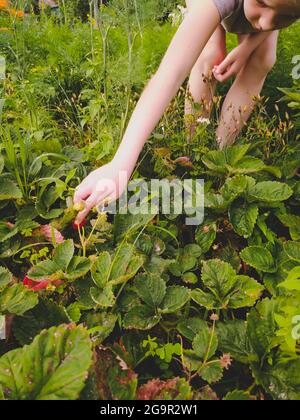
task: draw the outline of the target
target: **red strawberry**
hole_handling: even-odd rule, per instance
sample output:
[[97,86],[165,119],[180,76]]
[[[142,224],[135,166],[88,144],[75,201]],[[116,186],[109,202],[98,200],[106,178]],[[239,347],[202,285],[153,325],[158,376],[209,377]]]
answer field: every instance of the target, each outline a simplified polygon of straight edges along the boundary
[[73,229],[73,230],[77,231],[80,228],[84,227],[86,225],[87,221],[85,218],[81,223],[78,224],[75,220],[72,225]]
[[40,232],[47,240],[52,241],[52,236],[53,234],[56,244],[62,244],[60,243],[64,242],[64,238],[62,234],[56,229],[54,228],[50,225],[44,225],[40,227]]
[[36,283],[33,280],[29,279],[26,275],[23,281],[23,285],[29,288],[30,288],[34,287]]
[[51,283],[48,281],[41,281],[43,282],[35,283],[35,286],[30,289],[35,292],[42,290],[47,289],[47,288]]
[[63,281],[59,280],[58,280],[51,282],[50,280],[46,280],[41,282],[36,282],[30,279],[26,276],[23,281],[24,286],[28,287],[31,290],[35,292],[42,290],[47,289],[47,287],[53,284],[56,287],[58,287],[63,284]]

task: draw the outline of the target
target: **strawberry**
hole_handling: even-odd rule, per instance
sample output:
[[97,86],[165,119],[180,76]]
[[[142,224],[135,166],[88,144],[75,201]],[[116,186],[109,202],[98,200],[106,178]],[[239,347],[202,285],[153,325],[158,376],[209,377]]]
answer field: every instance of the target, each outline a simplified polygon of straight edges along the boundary
[[51,282],[50,280],[46,280],[41,282],[36,282],[30,279],[26,276],[23,281],[23,285],[35,292],[47,289],[48,286],[53,285],[56,287],[58,287],[63,284],[63,281],[59,280],[58,280]]
[[78,224],[75,220],[72,225],[73,229],[73,230],[77,231],[80,228],[84,227],[86,225],[87,221],[85,218],[81,223]]
[[29,288],[30,288],[34,287],[35,283],[34,281],[30,279],[26,276],[25,277],[23,280],[23,285]]
[[53,236],[56,243],[57,244],[62,244],[60,243],[64,242],[64,238],[62,234],[56,229],[50,225],[48,224],[49,225],[45,225],[41,226],[39,230],[40,232],[47,240],[52,241],[52,238]]
[[78,202],[80,203],[76,203],[73,208],[76,212],[79,212],[85,209],[85,204],[82,202]]

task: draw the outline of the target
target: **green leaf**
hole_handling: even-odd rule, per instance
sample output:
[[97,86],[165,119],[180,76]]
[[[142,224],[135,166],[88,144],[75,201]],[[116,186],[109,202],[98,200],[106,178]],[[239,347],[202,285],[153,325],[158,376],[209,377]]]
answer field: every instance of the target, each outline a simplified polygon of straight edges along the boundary
[[242,363],[248,364],[252,359],[256,360],[257,358],[255,355],[247,334],[247,322],[240,320],[235,320],[233,321],[221,322],[217,324],[217,333],[219,341],[219,350],[225,353],[230,353],[233,358],[238,361]]
[[7,200],[12,200],[21,199],[22,197],[22,193],[15,183],[8,179],[3,177],[0,177],[0,201]]
[[[223,174],[230,173],[228,172],[234,173],[234,169],[240,162],[244,157],[248,151],[251,145],[243,145],[241,146],[235,146],[229,147],[224,151],[212,151],[207,154],[202,160],[207,167],[214,172]],[[251,165],[245,161],[245,166],[247,165],[248,169],[249,169],[251,173]],[[243,173],[241,167],[239,172],[237,169],[237,172]],[[244,172],[247,173],[247,171]]]
[[237,309],[248,306],[253,306],[261,294],[264,289],[257,281],[246,276],[238,276],[231,265],[223,261],[217,259],[205,261],[203,264],[202,275],[202,282],[209,292],[199,289],[194,289],[191,294],[194,301],[207,309],[224,309],[228,308]]
[[6,223],[2,222],[0,222],[0,243],[8,240],[11,238],[12,238],[18,234],[18,228],[15,227],[11,229]]
[[231,208],[229,213],[230,221],[232,224],[236,233],[241,236],[245,238],[249,238],[253,233],[254,228],[258,217],[259,211],[258,206],[253,204],[251,205],[238,206],[237,203],[234,203]]
[[207,192],[205,198],[205,208],[213,209],[218,212],[225,212],[228,208],[230,204],[230,201],[226,201],[222,195],[220,194],[215,194],[211,192]]
[[[2,174],[5,165],[3,156],[0,156],[0,174]],[[2,72],[1,64],[0,65],[0,74],[4,72]]]
[[274,318],[279,327],[278,331],[276,331],[276,335],[283,338],[284,342],[281,344],[281,348],[284,353],[293,353],[295,356],[297,353],[297,343],[300,337],[299,332],[298,324],[300,319],[299,316],[299,312],[298,308],[299,304],[299,299],[297,298],[294,300],[289,301],[288,298],[284,298],[284,307],[280,308],[280,313],[275,313]]
[[271,395],[274,400],[289,401],[296,401],[300,400],[300,356],[293,359],[283,358],[271,366],[266,364],[263,367],[253,366],[253,370],[257,383],[261,384],[269,395]]
[[64,277],[70,281],[73,281],[80,278],[85,276],[90,270],[92,266],[92,262],[89,258],[76,256],[71,259],[71,260],[68,266],[67,271],[67,272]]
[[159,322],[161,318],[159,315],[155,315],[152,310],[148,306],[144,305],[137,305],[131,309],[125,316],[123,320],[123,325],[125,329],[129,329],[148,330],[152,328]]
[[24,286],[20,284],[14,284],[13,286],[4,288],[0,293],[0,314],[9,314],[22,315],[29,310],[36,306],[38,302],[38,298],[37,294],[31,291]]
[[283,214],[277,211],[276,215],[280,221],[283,225],[289,228],[291,237],[293,241],[296,241],[300,240],[300,217],[292,214],[287,214],[289,213]]
[[131,245],[126,245],[121,248],[118,252],[116,256],[113,261],[113,264],[111,268],[109,281],[113,282],[114,286],[120,284],[127,282],[134,277],[143,264],[144,260],[143,257],[134,255],[135,248]]
[[114,329],[118,318],[118,314],[109,313],[104,311],[102,312],[89,312],[86,317],[86,322],[89,329],[89,333],[93,336],[93,341],[97,340],[96,341],[97,345],[102,344],[104,340],[110,336]]
[[243,391],[238,390],[234,390],[226,395],[223,399],[225,401],[251,401],[251,398],[249,394]]
[[198,258],[202,256],[203,252],[202,248],[200,246],[196,244],[188,244],[190,245],[186,245],[184,249],[184,255],[187,256],[191,257]]
[[235,286],[236,291],[234,292],[229,301],[228,307],[235,309],[243,308],[248,306],[249,307],[253,306],[256,302],[261,296],[263,291],[264,291],[264,287],[255,280],[247,276],[236,276],[237,283]]
[[300,291],[300,267],[295,267],[289,274],[287,280],[279,284],[279,286],[288,290],[293,290]]
[[211,293],[204,292],[203,290],[199,289],[193,289],[191,293],[191,297],[195,302],[201,306],[205,307],[205,308],[210,310],[217,309],[221,309],[223,308],[223,304]]
[[197,284],[198,282],[198,278],[196,274],[191,272],[187,272],[189,273],[184,273],[182,277],[182,281],[187,284]]
[[33,280],[37,280],[41,281],[48,280],[54,281],[55,280],[61,280],[64,276],[64,271],[60,270],[56,263],[50,260],[46,260],[39,263],[35,266],[31,268],[28,272],[27,276],[31,279]]
[[222,152],[225,154],[227,162],[231,167],[235,167],[245,156],[249,150],[251,145],[250,144],[246,144],[244,145],[237,145],[229,147],[225,150]]
[[202,280],[205,286],[218,291],[219,296],[225,296],[229,293],[233,286],[235,281],[236,273],[232,266],[229,264],[217,259],[206,261],[203,263],[202,274]]
[[178,326],[177,324],[177,329],[182,336],[183,334],[183,336],[191,341],[193,341],[194,338],[197,333],[202,330],[206,328],[207,326],[206,322],[201,319],[202,318],[193,317],[191,318],[185,319],[179,322]]
[[112,263],[110,254],[107,252],[102,252],[98,257],[93,267],[91,272],[92,278],[94,282],[97,286],[99,288],[103,288],[107,282],[108,281],[111,267],[111,263]]
[[277,303],[273,300],[266,299],[261,302],[257,304],[256,308],[252,308],[248,316],[248,323],[247,334],[249,338],[252,347],[257,355],[262,359],[275,347],[278,345],[278,339],[276,336],[276,331],[277,327],[274,315],[279,311]]
[[116,242],[120,242],[125,236],[134,234],[148,224],[155,218],[156,214],[151,214],[150,215],[148,211],[147,214],[131,214],[129,213],[125,215],[118,213],[115,218],[114,229],[114,238]]
[[235,200],[239,197],[245,193],[251,183],[255,184],[255,180],[252,178],[245,176],[235,176],[232,178],[228,178],[223,186],[220,191],[222,195],[226,201],[231,202]]
[[231,171],[234,173],[245,174],[249,174],[259,172],[265,169],[266,167],[263,161],[259,159],[252,156],[245,156],[245,157],[238,161],[238,163],[234,165],[234,169]]
[[217,233],[217,227],[215,223],[204,226],[206,227],[200,226],[196,229],[195,239],[197,243],[201,248],[203,253],[204,253],[208,252],[216,239]]
[[[186,252],[186,247],[185,249],[181,249],[177,260],[175,263],[171,263],[169,267],[169,271],[176,277],[180,277],[184,275],[187,272],[194,269],[197,264],[197,260],[198,252],[196,257],[193,253],[189,254],[191,253]],[[194,246],[197,246],[199,250],[201,248],[196,245]],[[200,252],[200,256],[202,254],[201,250]]]
[[78,324],[81,318],[81,307],[79,303],[77,302],[73,302],[75,303],[70,304],[65,310],[69,319],[73,322]]
[[0,290],[4,287],[8,285],[12,280],[12,274],[5,268],[0,266]]
[[211,384],[219,382],[222,379],[223,375],[223,370],[221,364],[219,360],[216,360],[205,366],[201,370],[200,377],[201,375],[202,379]]
[[112,289],[112,285],[111,284],[107,284],[103,289],[94,288],[94,287],[90,289],[90,294],[93,301],[99,306],[103,308],[107,308],[111,307],[115,304],[115,300],[116,300]]
[[286,184],[278,182],[268,181],[264,181],[266,182],[261,182],[249,189],[248,193],[250,197],[258,201],[266,202],[271,203],[285,201],[289,199],[293,194],[293,190]]
[[245,249],[240,253],[241,257],[244,261],[246,263],[257,270],[262,271],[268,273],[275,273],[277,270],[276,264],[272,255],[269,250],[265,247],[261,246],[251,246]]
[[76,299],[84,310],[92,309],[95,307],[95,303],[91,297],[90,292],[91,288],[95,286],[92,280],[88,275],[87,277],[79,279],[73,283]]
[[63,324],[69,323],[70,319],[65,308],[47,299],[40,299],[39,304],[21,316],[15,316],[13,324],[13,333],[19,344],[23,345],[30,344],[33,340],[42,330]]
[[200,359],[208,361],[214,356],[217,350],[218,346],[218,339],[216,334],[209,329],[207,325],[205,325],[205,328],[198,332],[194,338],[192,343],[193,349],[197,355]]
[[226,165],[226,159],[225,154],[221,151],[212,151],[208,153],[207,153],[205,157],[204,156],[202,160],[205,166],[206,166],[211,170],[218,173],[225,173],[227,172]]
[[191,372],[200,371],[200,370],[203,366],[203,362],[194,351],[195,350],[185,349],[184,348],[183,359],[183,364],[184,368]]
[[54,254],[53,261],[61,270],[66,271],[73,257],[74,253],[74,243],[71,239],[66,241],[56,247]]
[[142,274],[135,279],[134,284],[137,293],[140,298],[151,308],[155,309],[159,307],[163,300],[166,294],[166,285],[165,281],[158,276],[149,274]]
[[284,244],[284,249],[289,258],[296,261],[300,263],[300,242],[295,242],[289,241],[285,243]]
[[167,288],[165,296],[160,307],[160,312],[164,314],[174,313],[180,309],[187,303],[190,298],[190,293],[189,289],[184,287],[178,286],[172,286]]
[[77,399],[82,389],[92,362],[92,358],[91,343],[87,331],[81,327],[74,327],[63,325],[41,332],[30,345],[10,352],[1,357],[0,362],[0,384],[4,390],[5,397],[10,400],[73,400]]

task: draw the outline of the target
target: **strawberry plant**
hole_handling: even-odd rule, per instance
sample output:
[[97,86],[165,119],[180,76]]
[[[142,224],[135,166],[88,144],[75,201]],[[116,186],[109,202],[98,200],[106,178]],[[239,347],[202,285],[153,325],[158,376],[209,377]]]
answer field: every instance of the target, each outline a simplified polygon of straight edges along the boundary
[[[271,98],[258,98],[254,114],[235,144],[224,151],[216,151],[215,130],[222,96],[214,97],[216,115],[200,124],[193,142],[187,144],[182,114],[185,84],[181,89],[152,134],[133,176],[150,182],[152,178],[165,177],[175,182],[191,178],[205,180],[204,222],[197,226],[186,226],[184,214],[162,214],[158,204],[152,214],[112,214],[106,207],[95,209],[78,225],[74,220],[83,207],[73,204],[74,190],[88,173],[107,162],[114,153],[146,79],[154,72],[175,30],[173,18],[167,15],[176,7],[173,1],[144,1],[136,2],[111,1],[110,7],[102,5],[98,15],[87,16],[84,8],[74,17],[80,3],[74,0],[66,6],[59,22],[45,15],[39,19],[27,15],[21,23],[1,15],[0,53],[6,58],[6,78],[1,86],[0,115],[2,123],[0,130],[0,400],[258,400],[300,400],[300,198],[299,95],[297,83],[289,89],[288,69],[292,69],[292,57],[300,46],[297,25],[281,33],[279,63],[270,76],[266,91]],[[146,194],[143,204],[152,198]],[[273,104],[284,93],[282,101]],[[236,41],[230,36],[229,45]],[[174,207],[178,197],[171,200]]]

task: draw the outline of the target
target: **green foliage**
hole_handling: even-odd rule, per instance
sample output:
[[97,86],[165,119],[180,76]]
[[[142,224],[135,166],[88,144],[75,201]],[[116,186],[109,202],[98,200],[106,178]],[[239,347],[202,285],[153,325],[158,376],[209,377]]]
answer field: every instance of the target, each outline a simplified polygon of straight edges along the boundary
[[54,250],[53,259],[40,262],[28,272],[28,277],[33,280],[38,281],[50,280],[52,281],[65,279],[69,281],[73,281],[86,275],[91,268],[92,264],[88,258],[74,256],[74,244],[72,240],[67,240],[61,244]]
[[[182,115],[186,82],[156,127],[132,178],[205,179],[205,207],[203,224],[197,227],[185,226],[183,215],[161,215],[158,206],[152,214],[118,214],[113,217],[93,209],[83,228],[71,228],[76,212],[72,200],[76,187],[92,170],[108,162],[116,150],[146,81],[154,74],[182,18],[174,0],[113,0],[97,9],[84,2],[73,0],[64,3],[59,19],[45,13],[38,18],[30,15],[13,21],[1,14],[0,54],[6,58],[7,77],[3,86],[5,105],[1,116],[0,145],[0,399],[184,400],[253,400],[257,399],[300,400],[300,314],[300,210],[299,84],[296,80],[293,87],[276,89],[290,84],[289,72],[294,71],[292,59],[299,49],[299,23],[280,32],[277,64],[263,89],[270,98],[258,98],[254,114],[234,145],[222,151],[215,150],[215,132],[222,97],[214,97],[215,109],[209,124],[199,124],[192,142],[188,141]],[[235,38],[228,33],[228,51],[236,44]],[[229,84],[219,86],[221,96]]]
[[92,359],[91,345],[86,331],[81,327],[61,325],[62,326],[43,331],[34,339],[33,343],[20,349],[14,350],[1,357],[0,362],[0,385],[3,390],[5,398],[11,400],[70,400],[78,398],[80,392],[83,387]]
[[181,286],[174,286],[166,287],[165,281],[161,279],[157,276],[152,274],[147,274],[136,277],[134,284],[135,292],[143,303],[135,306],[124,316],[123,326],[126,328],[133,328],[145,330],[153,328],[161,319],[163,314],[169,314],[174,313],[181,309],[188,301],[190,297],[189,289]]
[[260,296],[264,288],[255,280],[247,276],[237,275],[231,265],[220,260],[211,260],[204,262],[202,272],[202,281],[205,289],[195,289],[192,293],[192,299],[200,305],[208,309],[224,309],[231,308],[236,309],[248,306],[253,306]]

